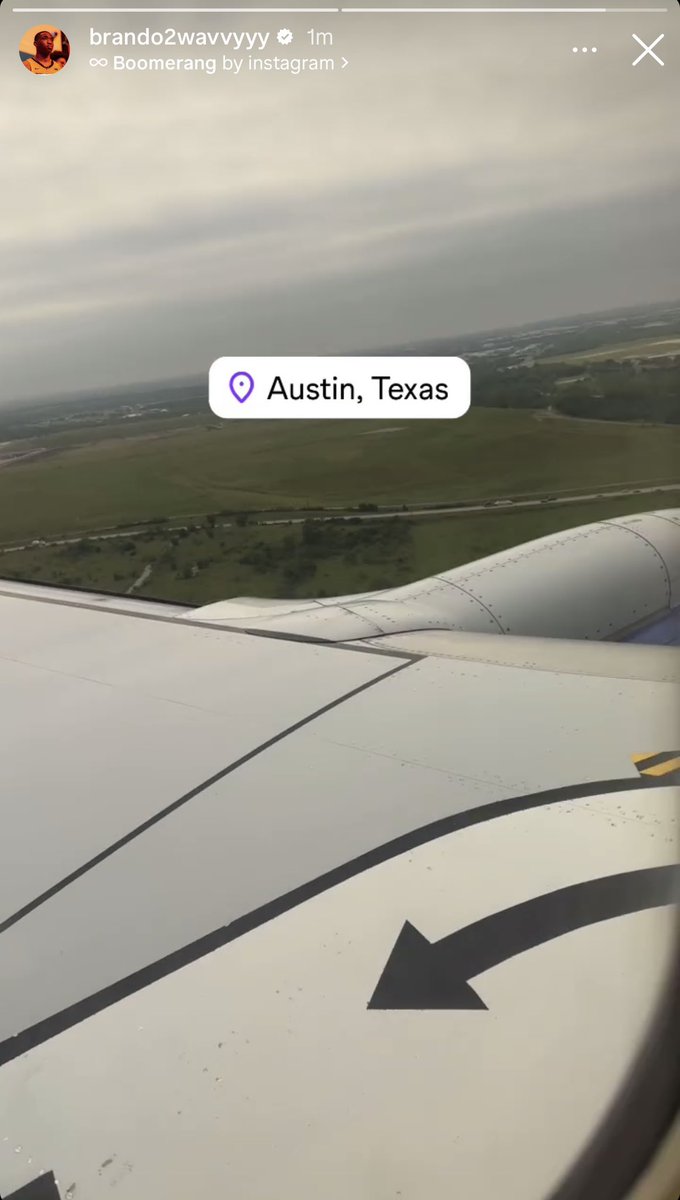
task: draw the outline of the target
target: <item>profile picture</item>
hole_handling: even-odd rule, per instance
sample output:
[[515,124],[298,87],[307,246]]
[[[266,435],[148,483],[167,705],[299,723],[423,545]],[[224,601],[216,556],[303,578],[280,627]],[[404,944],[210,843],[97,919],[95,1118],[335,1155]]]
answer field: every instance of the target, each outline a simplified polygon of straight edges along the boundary
[[20,59],[26,69],[35,75],[50,75],[57,74],[67,65],[70,55],[70,43],[65,33],[49,24],[31,27],[22,37],[19,47]]

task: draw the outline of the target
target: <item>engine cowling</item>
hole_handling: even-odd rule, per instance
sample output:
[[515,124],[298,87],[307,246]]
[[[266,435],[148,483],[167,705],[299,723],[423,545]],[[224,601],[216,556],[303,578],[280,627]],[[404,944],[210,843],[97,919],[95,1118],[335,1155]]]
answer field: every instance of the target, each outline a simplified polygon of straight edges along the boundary
[[319,600],[295,601],[267,601],[248,599],[219,602],[194,611],[191,618],[237,627],[328,641],[356,640],[431,629],[588,640],[621,639],[670,613],[680,602],[680,510],[670,510],[632,515],[594,523],[553,534],[411,584],[381,591]]

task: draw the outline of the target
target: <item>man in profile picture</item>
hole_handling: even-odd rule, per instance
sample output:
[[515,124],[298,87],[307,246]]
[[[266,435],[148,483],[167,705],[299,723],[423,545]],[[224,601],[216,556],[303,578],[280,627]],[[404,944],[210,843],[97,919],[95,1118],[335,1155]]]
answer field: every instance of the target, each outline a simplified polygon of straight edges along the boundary
[[40,30],[35,35],[33,42],[36,54],[23,60],[23,64],[32,74],[55,74],[64,67],[65,61],[52,58],[55,38],[54,33],[48,30]]

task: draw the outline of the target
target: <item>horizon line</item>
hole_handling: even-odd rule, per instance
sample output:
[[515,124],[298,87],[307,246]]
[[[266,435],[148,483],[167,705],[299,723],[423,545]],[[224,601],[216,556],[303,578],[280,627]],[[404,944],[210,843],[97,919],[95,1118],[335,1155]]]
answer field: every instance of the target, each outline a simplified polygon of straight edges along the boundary
[[[680,296],[670,300],[653,300],[611,308],[574,312],[564,316],[555,316],[524,321],[517,325],[497,325],[459,334],[452,333],[401,341],[378,347],[328,352],[317,357],[351,357],[363,355],[388,356],[404,346],[421,346],[450,340],[516,333],[534,328],[545,328],[558,323],[562,324],[604,316],[640,312],[657,308],[680,308]],[[22,404],[36,404],[57,402],[61,400],[77,400],[88,395],[100,396],[135,388],[174,387],[198,383],[205,379],[207,388],[208,363],[203,372],[195,372],[179,376],[153,378],[106,385],[84,385],[76,390],[4,399],[0,397],[0,411]]]

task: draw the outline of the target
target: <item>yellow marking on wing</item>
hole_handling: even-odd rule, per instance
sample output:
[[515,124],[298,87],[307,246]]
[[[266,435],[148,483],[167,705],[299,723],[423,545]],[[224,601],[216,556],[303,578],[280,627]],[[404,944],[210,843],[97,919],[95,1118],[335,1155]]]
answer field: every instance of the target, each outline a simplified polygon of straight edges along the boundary
[[680,756],[678,756],[652,767],[646,769],[642,769],[640,773],[649,776],[659,777],[680,769]]

